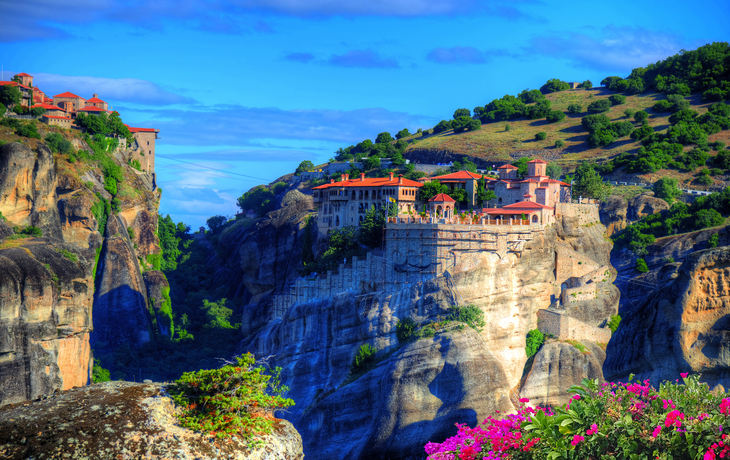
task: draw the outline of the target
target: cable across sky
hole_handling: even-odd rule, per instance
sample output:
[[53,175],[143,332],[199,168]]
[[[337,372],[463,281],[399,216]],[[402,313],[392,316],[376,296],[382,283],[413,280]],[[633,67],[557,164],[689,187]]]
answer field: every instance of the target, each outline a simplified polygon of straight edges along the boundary
[[177,159],[158,154],[154,156],[161,158],[169,159],[170,160],[195,166],[202,168],[220,172],[227,174],[244,177],[250,179],[265,181],[267,183],[274,182],[268,179],[252,176],[247,175],[219,169],[213,168],[198,164]]

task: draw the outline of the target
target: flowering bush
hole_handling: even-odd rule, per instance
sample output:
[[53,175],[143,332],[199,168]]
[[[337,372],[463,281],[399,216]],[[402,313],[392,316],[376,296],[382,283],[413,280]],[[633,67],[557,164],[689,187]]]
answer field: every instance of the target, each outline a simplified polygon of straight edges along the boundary
[[527,407],[527,399],[521,399],[517,413],[498,418],[489,417],[479,426],[472,428],[457,423],[457,434],[441,443],[429,443],[424,447],[429,460],[582,459],[600,460],[613,459],[653,459],[666,460],[690,459],[712,460],[730,457],[730,439],[725,440],[730,432],[730,398],[713,395],[706,384],[699,382],[699,375],[681,374],[683,382],[663,382],[657,391],[647,381],[639,382],[598,384],[597,380],[584,379],[581,385],[572,386],[569,392],[574,394],[569,403],[555,410]]

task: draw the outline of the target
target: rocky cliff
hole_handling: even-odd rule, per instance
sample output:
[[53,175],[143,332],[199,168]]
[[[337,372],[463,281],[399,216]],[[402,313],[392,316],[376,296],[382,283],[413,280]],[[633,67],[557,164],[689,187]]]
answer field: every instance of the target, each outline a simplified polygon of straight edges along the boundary
[[[422,446],[429,440],[440,440],[454,433],[456,422],[474,424],[497,411],[511,411],[522,389],[539,399],[539,387],[545,380],[555,383],[555,395],[585,377],[600,378],[604,351],[585,340],[589,353],[572,353],[573,345],[559,343],[557,353],[550,348],[543,351],[531,368],[526,368],[525,339],[528,331],[538,327],[537,311],[550,307],[560,295],[562,279],[577,278],[608,263],[611,243],[604,238],[605,228],[599,224],[580,225],[578,218],[567,217],[525,245],[521,254],[498,255],[485,253],[475,267],[429,281],[406,286],[396,292],[345,292],[331,297],[293,305],[279,318],[271,318],[271,299],[263,289],[252,295],[243,315],[242,329],[249,336],[239,347],[262,356],[275,355],[276,365],[283,366],[284,383],[291,388],[289,394],[298,404],[285,415],[303,436],[306,454],[318,458],[423,458]],[[580,300],[561,312],[589,329],[603,324],[617,309],[618,291],[609,284],[613,275],[609,274],[591,299]],[[452,305],[477,305],[488,321],[481,333],[469,328],[455,328],[444,323]],[[407,317],[422,326],[434,323],[439,330],[436,336],[401,345],[395,335],[396,324]],[[355,380],[348,379],[349,367],[359,347],[367,343],[378,349],[378,366]],[[288,219],[286,234],[294,236],[307,213],[304,206]],[[298,239],[292,238],[275,252],[281,257],[298,257]],[[256,241],[258,231],[251,229],[248,238]],[[253,263],[242,258],[242,265]],[[272,264],[272,259],[257,264]],[[285,225],[283,221],[269,225]]]
[[186,459],[210,460],[222,458],[256,460],[270,459],[283,460],[299,460],[303,458],[301,438],[289,422],[278,420],[273,433],[262,438],[263,446],[253,449],[234,439],[225,441],[180,427],[175,417],[176,410],[171,399],[166,395],[164,386],[157,384],[135,384],[127,382],[108,382],[57,393],[29,403],[10,405],[0,408],[0,457],[10,460],[22,460],[32,458],[60,459],[67,458],[90,458],[102,460],[137,459],[155,459],[159,460]]
[[727,319],[730,315],[730,247],[718,247],[694,252],[688,255],[680,265],[672,268],[663,285],[659,286],[645,301],[623,305],[621,324],[608,346],[604,371],[608,379],[626,378],[632,372],[640,379],[650,378],[656,385],[663,380],[675,380],[681,372],[701,373],[703,381],[709,382],[710,386],[721,385],[726,389],[730,383],[730,365],[727,334],[730,327]]
[[[102,186],[103,176],[91,161],[86,164],[74,163],[39,144],[34,151],[22,143],[10,143],[0,147],[0,282],[0,404],[31,399],[53,391],[88,384],[92,362],[90,337],[95,326],[111,345],[125,339],[137,344],[149,339],[149,319],[147,315],[146,288],[139,267],[148,268],[147,255],[159,252],[155,230],[159,194],[145,185],[144,180],[125,167],[125,179],[119,189],[119,213],[115,215],[109,204],[112,197]],[[78,141],[80,149],[91,150],[85,143]],[[42,237],[30,236],[40,230]]]

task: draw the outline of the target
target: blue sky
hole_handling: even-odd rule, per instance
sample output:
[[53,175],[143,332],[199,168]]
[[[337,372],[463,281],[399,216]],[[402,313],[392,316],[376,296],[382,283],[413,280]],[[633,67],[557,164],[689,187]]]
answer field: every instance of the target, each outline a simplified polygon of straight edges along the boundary
[[704,1],[700,9],[681,1],[562,2],[531,0],[489,1],[467,0],[126,0],[0,0],[0,60],[6,78],[24,71],[36,77],[36,85],[50,95],[69,90],[87,98],[96,93],[115,108],[129,125],[161,129],[156,168],[163,195],[160,212],[198,228],[210,215],[234,215],[236,198],[248,189],[292,171],[304,159],[325,163],[337,148],[374,138],[380,132],[431,127],[461,107],[472,109],[501,96],[539,87],[550,77],[571,81],[592,80],[595,84],[608,75],[626,76],[631,69],[713,41],[730,41],[730,1]]

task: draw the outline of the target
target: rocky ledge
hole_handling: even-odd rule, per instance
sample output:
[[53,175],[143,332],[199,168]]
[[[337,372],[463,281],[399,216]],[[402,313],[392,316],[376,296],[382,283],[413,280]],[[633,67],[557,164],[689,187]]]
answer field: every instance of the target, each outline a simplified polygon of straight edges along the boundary
[[244,443],[235,439],[225,441],[181,427],[177,423],[174,404],[162,384],[140,384],[128,382],[107,382],[56,393],[36,400],[0,407],[0,459],[100,459],[128,460],[147,459],[153,460],[260,459],[292,460],[304,458],[301,437],[289,422],[277,419],[274,432],[264,438],[264,446],[253,450],[247,449]]

